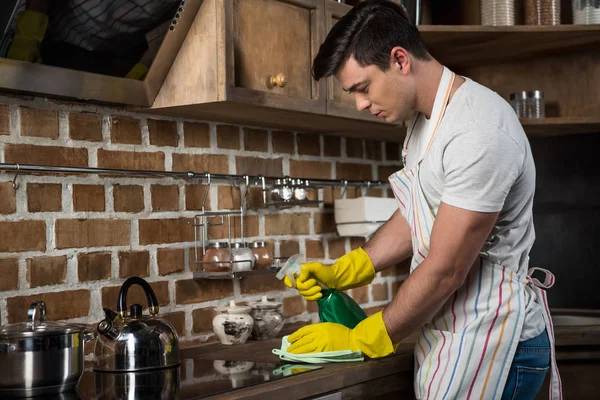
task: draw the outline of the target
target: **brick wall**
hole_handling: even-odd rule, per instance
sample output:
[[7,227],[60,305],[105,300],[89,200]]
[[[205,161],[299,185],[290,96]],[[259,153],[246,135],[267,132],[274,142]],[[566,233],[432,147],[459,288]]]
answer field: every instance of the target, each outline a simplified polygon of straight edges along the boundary
[[[125,278],[136,275],[151,281],[161,306],[161,314],[173,322],[183,340],[189,344],[214,338],[211,326],[214,306],[225,304],[230,300],[253,301],[265,294],[283,302],[287,322],[317,321],[315,305],[307,302],[272,276],[259,276],[239,281],[193,281],[190,263],[193,245],[193,232],[188,223],[200,207],[206,186],[198,182],[158,178],[102,177],[91,175],[21,174],[18,179],[20,186],[16,192],[12,186],[13,173],[0,174],[0,324],[24,321],[28,305],[35,299],[45,299],[50,320],[67,319],[75,322],[96,323],[103,317],[102,307],[115,308],[118,290]],[[0,96],[0,162],[10,163],[202,172],[281,176],[359,179],[384,179],[399,167],[400,145],[395,143],[280,131],[210,122],[166,118],[128,112],[120,109],[41,99]],[[284,210],[250,212],[245,221],[245,237],[268,241],[277,257],[303,252],[311,259],[331,261],[365,242],[360,238],[340,238],[336,236],[332,210],[333,199],[340,196],[340,190],[329,188],[318,191],[322,205]],[[350,294],[371,314],[388,303],[407,273],[407,265],[402,265],[379,274],[372,286],[350,290]],[[212,210],[239,207],[240,193],[229,185],[212,186],[207,206]],[[133,287],[129,293],[129,303],[145,301],[140,289]],[[370,196],[392,196],[386,189],[370,189]],[[258,203],[261,194],[253,189],[249,194],[250,205]],[[215,228],[210,231],[211,239],[224,237],[225,231]],[[361,191],[348,189],[347,197],[359,196]],[[237,237],[240,233],[239,220],[233,223]]]

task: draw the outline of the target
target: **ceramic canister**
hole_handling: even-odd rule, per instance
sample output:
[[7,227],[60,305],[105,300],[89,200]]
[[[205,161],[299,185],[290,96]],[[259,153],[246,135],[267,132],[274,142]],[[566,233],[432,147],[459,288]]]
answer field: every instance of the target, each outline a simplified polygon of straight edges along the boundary
[[284,324],[284,318],[281,309],[282,303],[267,300],[266,296],[263,296],[261,302],[252,302],[248,304],[252,309],[251,314],[254,320],[254,326],[252,330],[252,337],[256,340],[266,340],[275,338],[282,328]]
[[214,317],[212,322],[213,326],[213,330],[223,345],[244,344],[251,333],[254,324],[254,320],[249,314],[251,308],[248,306],[237,306],[232,299],[229,306],[216,308],[218,314]]

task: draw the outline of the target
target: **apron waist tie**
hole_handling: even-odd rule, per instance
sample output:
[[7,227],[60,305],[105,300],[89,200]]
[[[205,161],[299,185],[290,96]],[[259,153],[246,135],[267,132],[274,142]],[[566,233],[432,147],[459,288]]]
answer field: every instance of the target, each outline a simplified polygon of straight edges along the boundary
[[[538,303],[543,307],[543,315],[550,343],[551,355],[551,375],[549,395],[549,400],[562,400],[562,384],[556,360],[555,339],[553,325],[548,305],[546,291],[554,285],[555,281],[554,275],[549,271],[542,268],[535,267],[529,269],[527,275],[528,284],[531,284],[532,288],[536,295]],[[535,271],[543,272],[544,276],[543,282],[532,276]]]

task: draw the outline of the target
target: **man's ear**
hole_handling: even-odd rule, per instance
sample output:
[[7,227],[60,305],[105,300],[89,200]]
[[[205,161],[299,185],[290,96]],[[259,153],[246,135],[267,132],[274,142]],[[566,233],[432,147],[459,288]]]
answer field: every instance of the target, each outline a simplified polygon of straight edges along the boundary
[[396,68],[406,75],[410,70],[410,56],[408,52],[405,48],[398,46],[395,47],[390,50],[390,67]]

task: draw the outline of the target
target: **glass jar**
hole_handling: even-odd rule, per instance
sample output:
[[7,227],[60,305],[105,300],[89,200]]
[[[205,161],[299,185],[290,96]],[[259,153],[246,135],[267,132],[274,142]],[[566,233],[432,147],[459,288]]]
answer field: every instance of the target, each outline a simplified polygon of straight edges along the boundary
[[293,195],[293,191],[287,178],[282,179],[281,187],[279,189],[280,196],[281,200],[285,201],[289,201],[292,199]]
[[273,265],[273,256],[271,252],[264,241],[260,241],[258,242],[254,242],[250,244],[250,248],[254,256],[255,264],[258,269],[266,269]]
[[238,272],[243,271],[249,271],[253,269],[254,265],[254,255],[252,251],[248,247],[246,243],[237,242],[239,243],[232,243],[232,247],[231,254],[233,263],[232,266],[232,271]]
[[274,183],[274,187],[270,190],[269,196],[271,202],[277,202],[281,201],[281,199],[280,188],[282,183],[281,179],[277,179]]
[[535,90],[533,91],[523,91],[511,94],[510,97],[510,103],[519,118],[532,119],[545,118],[545,104],[543,91]]
[[299,200],[301,201],[306,200],[307,196],[307,190],[305,181],[300,179],[297,179],[292,181],[294,186],[293,190],[294,198],[295,200]]
[[572,0],[573,19],[573,23],[579,25],[600,24],[600,1],[596,0]]
[[560,25],[560,0],[525,0],[525,21],[526,25]]
[[210,264],[203,264],[203,271],[208,272],[226,272],[230,270],[230,255],[228,246],[228,242],[211,242],[207,244],[207,248],[203,257],[203,262],[210,262]]
[[481,14],[481,25],[504,26],[510,26],[515,25],[515,7],[514,0],[481,0],[480,8]]

